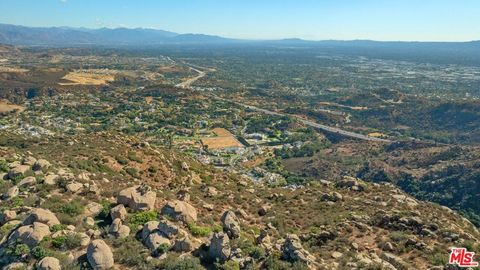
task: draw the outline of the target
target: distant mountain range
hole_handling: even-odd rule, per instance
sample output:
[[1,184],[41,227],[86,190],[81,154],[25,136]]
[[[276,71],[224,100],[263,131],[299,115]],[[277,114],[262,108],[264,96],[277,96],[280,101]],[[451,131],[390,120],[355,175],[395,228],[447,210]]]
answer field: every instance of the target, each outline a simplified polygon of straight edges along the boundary
[[187,43],[222,43],[234,41],[233,40],[211,35],[193,34],[180,34],[172,32],[160,30],[140,28],[131,29],[127,28],[117,28],[113,29],[107,28],[94,29],[82,28],[58,27],[50,27],[46,28],[40,27],[28,27],[5,24],[0,24],[0,43],[14,45],[41,45],[54,46],[77,45],[145,45]]
[[[113,29],[109,28],[92,29],[84,28],[58,27],[29,27],[6,24],[0,24],[0,44],[21,45],[67,46],[76,45],[134,45],[138,46],[145,45],[176,44],[216,44],[259,43],[273,45],[279,44],[286,45],[309,45],[343,47],[387,47],[397,46],[403,48],[407,45],[414,48],[423,47],[428,47],[434,45],[439,48],[444,47],[450,47],[454,43],[448,42],[381,42],[366,40],[340,41],[331,40],[319,41],[311,41],[299,39],[290,39],[263,41],[243,40],[225,38],[218,36],[198,34],[180,34],[168,31],[142,28],[117,28]],[[454,44],[462,44],[462,47],[472,47],[480,48],[480,41],[474,41],[470,42],[459,42]]]

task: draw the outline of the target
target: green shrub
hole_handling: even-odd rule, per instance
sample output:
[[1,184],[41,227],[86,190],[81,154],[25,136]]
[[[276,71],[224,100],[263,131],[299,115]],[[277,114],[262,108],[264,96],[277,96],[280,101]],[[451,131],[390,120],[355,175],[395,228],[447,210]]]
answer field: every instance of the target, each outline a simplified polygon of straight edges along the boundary
[[265,251],[260,247],[254,247],[250,250],[249,254],[252,258],[257,259],[257,260],[263,258],[265,255]]
[[19,257],[28,255],[30,252],[30,248],[25,244],[17,244],[15,247],[14,251],[14,255]]
[[139,225],[142,225],[150,221],[153,221],[158,219],[158,213],[155,211],[146,211],[144,212],[139,212],[132,215],[128,220],[129,226],[133,229],[137,229],[135,228]]
[[134,168],[130,167],[129,167],[125,169],[126,172],[133,177],[138,177],[138,170]]
[[52,238],[51,242],[52,246],[58,249],[64,250],[68,250],[73,249],[80,247],[81,239],[81,238],[78,234],[72,233],[71,234],[59,236],[58,237]]
[[307,270],[309,269],[307,265],[303,263],[298,262],[292,263],[287,262],[280,259],[280,253],[279,255],[278,252],[272,254],[268,257],[267,258],[264,263],[262,269],[275,270]]
[[76,201],[71,201],[71,202],[64,204],[61,208],[60,212],[68,215],[72,217],[78,216],[84,212],[84,207],[80,202]]
[[148,171],[151,173],[156,173],[158,171],[158,167],[154,166],[152,166],[148,168]]
[[9,167],[6,161],[2,160],[0,160],[0,172],[5,172],[5,173],[9,171]]
[[100,203],[102,206],[102,210],[98,215],[97,217],[101,219],[105,219],[109,217],[111,209],[112,209],[112,203],[106,200],[102,200]]
[[204,269],[201,264],[199,259],[194,257],[188,256],[183,257],[179,258],[178,256],[173,255],[169,255],[168,257],[163,260],[159,268],[159,269],[170,270],[200,270]]
[[448,259],[447,255],[439,253],[435,253],[437,254],[430,255],[428,258],[432,265],[437,266],[443,266],[447,264],[448,263]]
[[6,224],[0,227],[0,239],[1,239],[11,231],[15,226],[14,224]]
[[59,232],[57,231],[65,230],[67,226],[68,225],[62,224],[56,224],[51,227],[52,232]]
[[395,232],[391,232],[390,237],[393,241],[398,242],[404,241],[408,239],[409,237],[409,235],[404,232],[398,231],[393,231]]
[[52,238],[51,241],[52,246],[58,249],[62,249],[60,248],[64,247],[66,240],[66,236],[57,236],[59,237]]
[[130,160],[138,163],[142,163],[144,161],[142,160],[137,156],[135,152],[132,151],[128,153],[128,159],[130,159]]
[[240,267],[239,262],[231,260],[224,263],[225,264],[215,263],[215,265],[216,269],[223,270],[240,270]]
[[170,245],[166,243],[164,243],[160,245],[157,249],[157,251],[156,249],[158,255],[162,255],[169,251],[170,247]]
[[15,197],[11,199],[7,202],[7,204],[10,209],[13,208],[19,207],[24,205],[24,199],[19,197]]
[[145,248],[141,242],[136,240],[133,235],[127,237],[122,239],[118,239],[114,240],[112,244],[115,262],[129,267],[133,269],[143,270],[144,269],[157,269],[155,263],[155,259],[149,262],[145,259],[152,254]]
[[19,183],[20,181],[24,179],[24,176],[22,175],[16,175],[18,176],[14,176],[13,178],[10,178],[11,182],[15,185]]
[[193,223],[188,223],[187,225],[189,229],[193,236],[198,237],[205,237],[209,235],[212,231],[209,227],[205,227],[199,226]]
[[31,250],[31,254],[35,259],[39,260],[43,259],[43,258],[48,256],[48,251],[44,248],[40,246],[36,246]]
[[127,159],[123,157],[117,156],[116,159],[117,162],[122,165],[127,165],[129,163],[128,159]]

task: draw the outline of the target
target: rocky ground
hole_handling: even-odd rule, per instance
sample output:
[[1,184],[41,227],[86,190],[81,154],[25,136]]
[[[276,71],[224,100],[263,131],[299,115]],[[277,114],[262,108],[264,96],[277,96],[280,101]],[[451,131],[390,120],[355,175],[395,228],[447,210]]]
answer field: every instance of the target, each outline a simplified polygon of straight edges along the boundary
[[127,137],[102,134],[97,137],[49,142],[35,141],[21,147],[4,147],[0,150],[1,192],[0,213],[0,264],[6,269],[283,269],[445,269],[450,247],[455,246],[467,247],[473,251],[478,250],[480,234],[470,222],[448,208],[414,199],[390,184],[372,184],[353,177],[346,176],[336,182],[324,181],[313,182],[302,188],[273,188],[253,183],[234,174],[223,172],[201,164],[173,150],[150,146]]

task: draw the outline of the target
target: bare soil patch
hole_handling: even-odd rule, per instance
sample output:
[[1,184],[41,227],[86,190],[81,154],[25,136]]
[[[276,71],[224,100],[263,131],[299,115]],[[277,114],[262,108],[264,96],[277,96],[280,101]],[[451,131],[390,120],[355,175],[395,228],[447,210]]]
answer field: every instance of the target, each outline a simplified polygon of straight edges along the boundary
[[20,112],[24,111],[25,108],[24,107],[12,104],[10,104],[7,102],[3,100],[0,100],[0,114],[3,113],[8,113],[16,111]]
[[202,138],[201,140],[202,144],[208,146],[209,149],[218,149],[229,148],[240,147],[244,146],[227,130],[222,128],[216,128],[211,131],[218,137],[212,137]]
[[70,82],[60,82],[59,84],[64,86],[75,85],[103,85],[108,83],[114,81],[116,75],[112,74],[107,74],[99,72],[91,71],[76,71],[68,73],[62,79]]

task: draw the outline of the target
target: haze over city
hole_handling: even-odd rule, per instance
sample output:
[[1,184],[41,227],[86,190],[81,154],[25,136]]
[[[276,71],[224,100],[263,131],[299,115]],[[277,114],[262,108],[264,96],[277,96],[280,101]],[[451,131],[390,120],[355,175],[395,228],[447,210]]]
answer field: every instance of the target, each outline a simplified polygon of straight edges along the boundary
[[183,1],[165,0],[160,1],[150,0],[135,1],[131,0],[18,0],[18,1],[0,1],[0,23],[40,27],[60,26],[98,28],[106,27],[149,28],[166,30],[181,33],[197,33],[244,39],[270,39],[299,38],[311,40],[323,40],[327,39],[346,40],[361,39],[397,41],[466,41],[480,39],[476,25],[480,25],[480,2],[475,0],[425,0],[421,1],[411,0],[394,1],[372,0],[254,0],[235,0],[231,1],[215,0],[187,0]]

